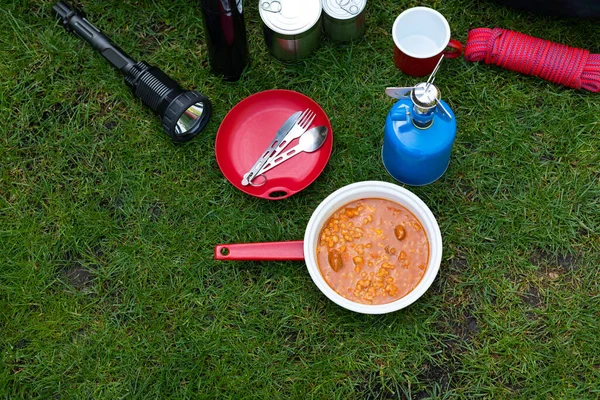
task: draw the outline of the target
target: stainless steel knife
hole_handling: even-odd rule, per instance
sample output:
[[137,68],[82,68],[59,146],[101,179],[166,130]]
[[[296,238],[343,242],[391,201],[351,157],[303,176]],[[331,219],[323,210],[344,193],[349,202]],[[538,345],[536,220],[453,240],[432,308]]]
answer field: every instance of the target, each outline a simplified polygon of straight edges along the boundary
[[289,117],[279,129],[275,137],[267,149],[262,154],[251,169],[243,176],[242,185],[247,186],[268,160],[282,140],[294,126],[302,113],[301,111],[297,111]]

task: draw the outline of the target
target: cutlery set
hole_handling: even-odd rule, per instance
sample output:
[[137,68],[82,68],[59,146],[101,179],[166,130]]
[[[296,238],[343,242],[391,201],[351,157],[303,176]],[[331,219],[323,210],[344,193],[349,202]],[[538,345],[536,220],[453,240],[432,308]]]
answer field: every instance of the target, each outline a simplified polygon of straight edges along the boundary
[[[242,181],[242,185],[263,186],[267,180],[265,173],[293,157],[303,152],[313,152],[319,149],[323,144],[327,138],[328,130],[326,126],[317,126],[309,129],[316,116],[315,112],[307,108],[304,112],[298,111],[292,114],[281,126],[270,144],[261,155],[249,171],[244,174]],[[297,138],[299,142],[289,150],[285,149]]]

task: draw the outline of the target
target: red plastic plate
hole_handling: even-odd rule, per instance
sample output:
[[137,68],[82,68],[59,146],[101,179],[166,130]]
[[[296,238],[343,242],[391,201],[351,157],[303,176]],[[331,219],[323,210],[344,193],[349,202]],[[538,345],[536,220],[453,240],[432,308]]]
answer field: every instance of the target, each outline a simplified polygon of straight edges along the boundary
[[[330,122],[325,112],[314,100],[298,92],[287,90],[276,89],[257,93],[246,98],[233,107],[223,120],[217,133],[215,148],[216,159],[223,174],[239,190],[256,197],[273,200],[284,199],[306,188],[318,177],[325,167],[330,157],[333,145],[333,134]],[[328,128],[328,137],[320,149],[312,153],[301,153],[265,173],[267,180],[263,186],[243,186],[241,182],[244,174],[251,168],[262,153],[270,144],[278,130],[291,114],[297,111],[304,111],[307,107],[317,113],[311,127],[323,125]],[[290,148],[297,143],[297,139],[289,144]]]

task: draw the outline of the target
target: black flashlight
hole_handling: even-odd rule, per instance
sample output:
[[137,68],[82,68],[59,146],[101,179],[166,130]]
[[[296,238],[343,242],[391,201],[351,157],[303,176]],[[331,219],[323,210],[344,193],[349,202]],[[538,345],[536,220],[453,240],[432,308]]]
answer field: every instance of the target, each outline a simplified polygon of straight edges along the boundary
[[204,129],[210,118],[212,106],[208,98],[196,91],[185,90],[176,82],[159,69],[142,61],[136,62],[117,46],[112,43],[108,37],[90,23],[80,11],[72,8],[66,2],[60,1],[52,7],[67,31],[73,32],[79,37],[87,42],[115,67],[125,75],[125,82],[142,102],[161,117],[164,130],[174,142],[185,142],[191,139]]

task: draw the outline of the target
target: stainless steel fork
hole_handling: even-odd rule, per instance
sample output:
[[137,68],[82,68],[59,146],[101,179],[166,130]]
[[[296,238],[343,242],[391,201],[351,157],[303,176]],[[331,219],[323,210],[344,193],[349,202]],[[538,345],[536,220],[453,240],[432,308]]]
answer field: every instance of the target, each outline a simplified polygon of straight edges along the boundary
[[[293,128],[289,132],[281,141],[275,150],[269,158],[269,159],[265,165],[272,161],[275,161],[279,156],[279,155],[293,140],[298,138],[304,134],[310,127],[316,116],[315,112],[307,108],[301,115]],[[255,175],[259,175],[263,172],[261,171]]]

